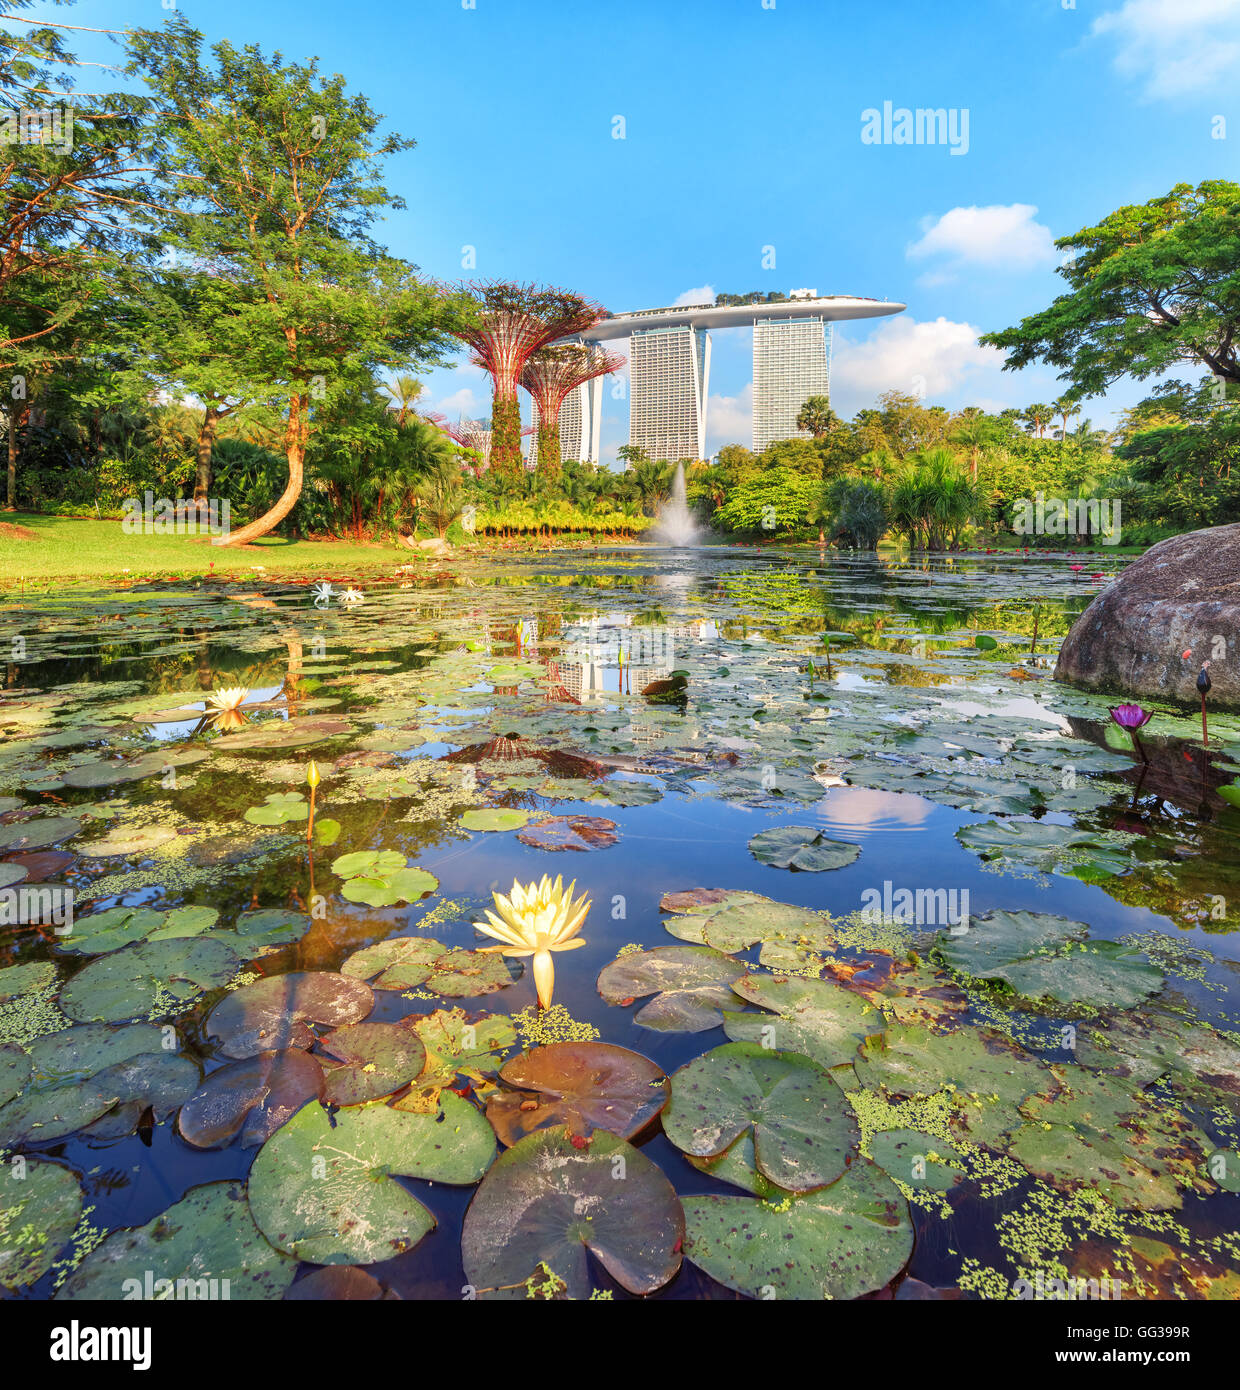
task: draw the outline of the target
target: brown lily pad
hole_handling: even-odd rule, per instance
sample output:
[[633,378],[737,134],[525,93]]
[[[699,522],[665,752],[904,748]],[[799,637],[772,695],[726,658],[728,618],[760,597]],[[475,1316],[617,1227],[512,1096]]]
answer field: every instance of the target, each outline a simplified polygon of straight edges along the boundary
[[220,1002],[207,1018],[206,1033],[219,1041],[224,1056],[244,1059],[272,1049],[309,1048],[317,1038],[311,1025],[338,1027],[365,1019],[373,1006],[374,998],[371,988],[360,980],[333,972],[311,971],[272,976],[239,988]]
[[541,1047],[510,1060],[498,1074],[503,1085],[512,1089],[495,1092],[487,1103],[487,1116],[502,1143],[509,1147],[537,1130],[566,1126],[572,1135],[587,1138],[598,1128],[630,1140],[656,1119],[670,1097],[669,1079],[653,1061],[634,1051],[600,1042],[563,1042]]
[[618,841],[617,823],[603,817],[585,816],[554,816],[537,822],[518,832],[517,837],[522,843],[547,851],[587,851],[605,849]]
[[222,1147],[240,1131],[242,1147],[259,1146],[310,1098],[322,1097],[323,1077],[319,1062],[312,1055],[296,1050],[272,1050],[233,1062],[212,1073],[181,1110],[177,1125],[184,1140],[198,1148]]
[[60,873],[74,863],[78,856],[66,851],[48,850],[46,851],[16,854],[7,856],[4,862],[20,866],[25,869],[26,881],[30,883],[40,883]]

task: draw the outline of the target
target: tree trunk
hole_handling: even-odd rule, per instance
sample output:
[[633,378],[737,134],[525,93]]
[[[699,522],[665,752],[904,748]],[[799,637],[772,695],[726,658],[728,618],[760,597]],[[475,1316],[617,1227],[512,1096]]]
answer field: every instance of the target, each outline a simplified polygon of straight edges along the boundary
[[17,438],[18,422],[18,413],[15,405],[11,404],[8,411],[8,443],[6,504],[7,510],[16,510],[16,484],[18,457],[18,442]]
[[198,508],[207,506],[213,479],[212,470],[212,459],[213,449],[221,416],[217,406],[213,404],[206,407],[198,436],[196,456],[196,469],[194,491],[194,502]]
[[290,477],[282,495],[268,512],[248,525],[224,538],[214,539],[213,544],[229,546],[241,546],[269,533],[290,513],[299,496],[303,486],[306,439],[306,417],[308,410],[308,396],[295,396],[290,399],[289,417],[285,434],[285,448]]

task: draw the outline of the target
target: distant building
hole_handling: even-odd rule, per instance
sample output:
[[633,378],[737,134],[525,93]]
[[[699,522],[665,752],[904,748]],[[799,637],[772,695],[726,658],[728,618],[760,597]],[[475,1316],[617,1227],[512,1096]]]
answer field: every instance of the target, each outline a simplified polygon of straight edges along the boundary
[[754,383],[753,448],[758,451],[774,440],[805,436],[795,428],[796,417],[808,396],[830,393],[830,326],[834,321],[876,318],[903,312],[905,304],[846,296],[820,296],[815,289],[797,289],[785,294],[719,295],[715,305],[674,306],[613,315],[592,326],[582,337],[591,343],[629,339],[630,379],[630,442],[656,460],[705,459],[711,330],[747,326],[754,330]]
[[[755,319],[753,338],[754,385],[752,433],[752,451],[760,452],[773,442],[793,438],[811,438],[811,433],[796,427],[797,415],[810,396],[830,396],[830,323],[820,316],[811,315],[803,318]],[[791,298],[810,297],[809,292],[793,292]]]
[[689,323],[631,331],[630,343],[630,444],[643,449],[652,459],[700,459],[705,457],[706,405],[709,384],[710,336]]

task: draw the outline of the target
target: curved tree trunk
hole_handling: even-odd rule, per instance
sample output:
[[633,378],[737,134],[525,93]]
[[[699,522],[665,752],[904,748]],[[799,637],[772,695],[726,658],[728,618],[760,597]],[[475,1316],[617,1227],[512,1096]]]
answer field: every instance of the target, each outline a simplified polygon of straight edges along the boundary
[[271,509],[261,517],[228,536],[214,539],[213,544],[227,546],[242,546],[269,533],[290,513],[302,490],[304,475],[307,397],[295,396],[290,399],[290,409],[285,438],[289,475],[285,490]]

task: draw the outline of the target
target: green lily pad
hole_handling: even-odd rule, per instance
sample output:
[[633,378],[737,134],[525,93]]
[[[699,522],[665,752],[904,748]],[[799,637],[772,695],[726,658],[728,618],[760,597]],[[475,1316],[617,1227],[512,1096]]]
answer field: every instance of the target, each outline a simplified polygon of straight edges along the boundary
[[905,1129],[874,1134],[869,1145],[871,1158],[890,1176],[908,1188],[949,1191],[966,1173],[960,1155],[953,1146],[940,1138]]
[[394,1102],[396,1108],[424,1111],[436,1108],[441,1089],[452,1085],[459,1075],[480,1083],[501,1066],[503,1054],[516,1042],[516,1031],[511,1019],[501,1015],[484,1015],[472,1021],[461,1008],[449,1010],[436,1010],[427,1015],[410,1017],[402,1022],[417,1034],[426,1051],[426,1063],[411,1095]]
[[61,842],[79,833],[81,829],[81,822],[75,818],[63,816],[43,816],[6,825],[0,825],[0,853],[10,853],[22,850],[35,850],[44,849]]
[[0,1287],[12,1290],[30,1286],[48,1272],[73,1233],[80,1219],[83,1205],[81,1185],[72,1171],[56,1163],[30,1159],[25,1162],[24,1175],[18,1180],[8,1173],[0,1187]]
[[1041,820],[1013,820],[964,825],[955,837],[967,848],[979,854],[982,859],[1010,872],[1052,873],[1063,867],[1071,868],[1087,852],[1091,863],[1117,871],[1128,862],[1117,850],[1090,832]]
[[435,992],[452,997],[481,996],[506,987],[514,981],[500,954],[482,950],[450,949],[440,941],[426,938],[393,938],[356,952],[343,963],[341,972],[360,980],[368,980],[378,989],[408,989],[424,985]]
[[338,1111],[334,1125],[321,1104],[310,1102],[268,1140],[256,1158],[249,1179],[250,1205],[259,1228],[276,1248],[316,1264],[371,1264],[410,1250],[435,1226],[435,1218],[395,1177],[402,1176],[457,1185],[474,1184],[489,1167],[495,1150],[494,1134],[482,1115],[468,1103],[445,1091],[438,1114],[422,1115],[396,1111],[379,1102]]
[[244,819],[253,824],[268,826],[275,826],[308,820],[310,806],[301,793],[294,792],[270,793],[262,805],[248,808],[244,813]]
[[6,1003],[22,994],[40,992],[48,988],[56,978],[56,967],[52,961],[34,961],[17,965],[0,968],[0,1004]]
[[738,979],[732,987],[740,998],[772,1012],[759,1014],[724,1011],[724,1028],[730,1040],[761,1044],[765,1047],[805,1055],[826,1068],[852,1062],[859,1046],[869,1035],[884,1030],[884,1016],[862,996],[830,981],[793,977],[785,978],[754,974]]
[[29,1054],[22,1048],[12,1043],[2,1043],[0,1047],[0,1107],[5,1104],[21,1092],[30,1076],[33,1066]]
[[301,940],[313,924],[309,915],[291,910],[270,908],[243,912],[237,918],[233,928],[240,939],[237,949],[253,945],[270,946],[285,944]]
[[860,856],[861,848],[854,843],[830,839],[812,827],[800,826],[786,826],[759,833],[750,839],[748,847],[758,861],[771,866],[808,872],[820,872],[842,868],[854,862]]
[[118,758],[75,767],[64,773],[61,780],[66,787],[77,789],[93,789],[125,784],[164,774],[168,769],[192,765],[210,756],[204,749],[187,750],[150,753],[131,760]]
[[338,1106],[355,1105],[388,1096],[420,1075],[426,1062],[425,1048],[411,1029],[393,1023],[356,1023],[338,1029],[321,1043],[322,1051],[342,1065],[326,1068],[323,1099],[329,1104]]
[[1178,1111],[1121,1079],[1078,1068],[1057,1069],[1064,1082],[1051,1093],[1030,1095],[1019,1107],[1029,1123],[1013,1133],[1008,1153],[1055,1187],[1095,1189],[1119,1207],[1158,1211],[1180,1208],[1185,1191],[1209,1191],[1211,1185],[1202,1175],[1203,1156],[1212,1149],[1207,1138]]
[[838,1084],[825,1070],[806,1057],[744,1042],[724,1044],[682,1067],[672,1076],[672,1098],[662,1116],[664,1133],[684,1153],[704,1157],[719,1156],[743,1134],[753,1132],[757,1169],[771,1182],[788,1191],[806,1191],[834,1182],[843,1172],[860,1142],[856,1119]]
[[309,1100],[322,1098],[323,1072],[317,1058],[300,1050],[265,1051],[225,1065],[212,1072],[181,1108],[177,1127],[185,1141],[198,1148],[216,1148],[227,1144],[240,1132],[242,1148],[261,1145]]
[[100,839],[82,843],[76,846],[79,853],[85,857],[97,858],[110,857],[144,857],[159,846],[176,839],[176,830],[165,826],[151,825],[133,829],[116,828]]
[[127,1298],[178,1297],[278,1300],[295,1276],[297,1261],[273,1248],[262,1236],[249,1210],[244,1183],[226,1180],[191,1188],[185,1196],[143,1226],[112,1231],[85,1259],[56,1296],[58,1300],[99,1300],[113,1302]]
[[502,808],[476,808],[464,812],[460,818],[460,823],[466,830],[479,831],[503,831],[519,829],[527,824],[532,814],[526,810]]
[[103,955],[144,940],[152,930],[163,925],[165,913],[146,908],[116,907],[100,913],[75,917],[70,932],[57,938],[56,947],[59,951],[70,954]]
[[587,1137],[600,1128],[630,1140],[647,1128],[666,1106],[670,1083],[660,1067],[639,1053],[600,1042],[561,1042],[533,1049],[508,1061],[498,1075],[505,1088],[490,1094],[486,1114],[501,1142],[509,1148],[527,1135],[543,1129],[566,1127],[571,1135]]
[[374,907],[392,906],[402,901],[412,904],[439,887],[438,879],[426,870],[407,866],[404,856],[394,851],[364,851],[344,855],[333,861],[332,870],[345,881],[340,893],[348,900]]
[[316,1041],[315,1027],[339,1027],[365,1019],[374,1005],[373,991],[360,980],[337,972],[307,971],[266,977],[233,991],[218,1003],[205,1022],[206,1035],[217,1040],[224,1055],[236,1059],[252,1057],[263,1052],[293,1048],[309,1048]]
[[1161,973],[1143,954],[1130,947],[1111,941],[1087,940],[1087,925],[1046,913],[997,910],[971,919],[968,930],[958,935],[941,932],[936,941],[937,954],[950,968],[973,979],[1005,981],[1016,992],[1030,999],[1050,999],[1066,1005],[1130,1009],[1160,990],[1165,982]]
[[878,1165],[859,1160],[833,1185],[799,1196],[790,1194],[779,1202],[744,1197],[709,1196],[685,1198],[685,1257],[725,1286],[758,1299],[775,1297],[800,1300],[855,1299],[884,1287],[904,1268],[913,1250],[913,1229],[906,1200]]
[[0,889],[7,888],[23,881],[28,877],[28,870],[25,864],[21,862],[3,861],[0,865]]
[[730,957],[709,948],[684,946],[659,948],[621,956],[603,969],[597,980],[597,991],[609,1005],[626,1005],[650,994],[657,996],[635,1013],[634,1023],[661,1031],[701,1032],[720,1025],[723,1009],[736,1002],[731,985],[747,973],[744,967]]
[[502,1153],[481,1183],[465,1215],[461,1253],[466,1275],[478,1298],[526,1299],[526,1281],[541,1283],[551,1270],[568,1298],[587,1299],[594,1285],[589,1264],[592,1256],[623,1289],[638,1296],[654,1293],[673,1278],[680,1266],[684,1224],[680,1201],[666,1176],[642,1152],[604,1129],[575,1144],[564,1129],[535,1132]]
[[219,940],[191,939],[146,943],[130,946],[90,962],[64,986],[59,997],[60,1007],[72,1020],[117,1022],[183,1007],[203,993],[227,983],[240,967],[240,958]]

